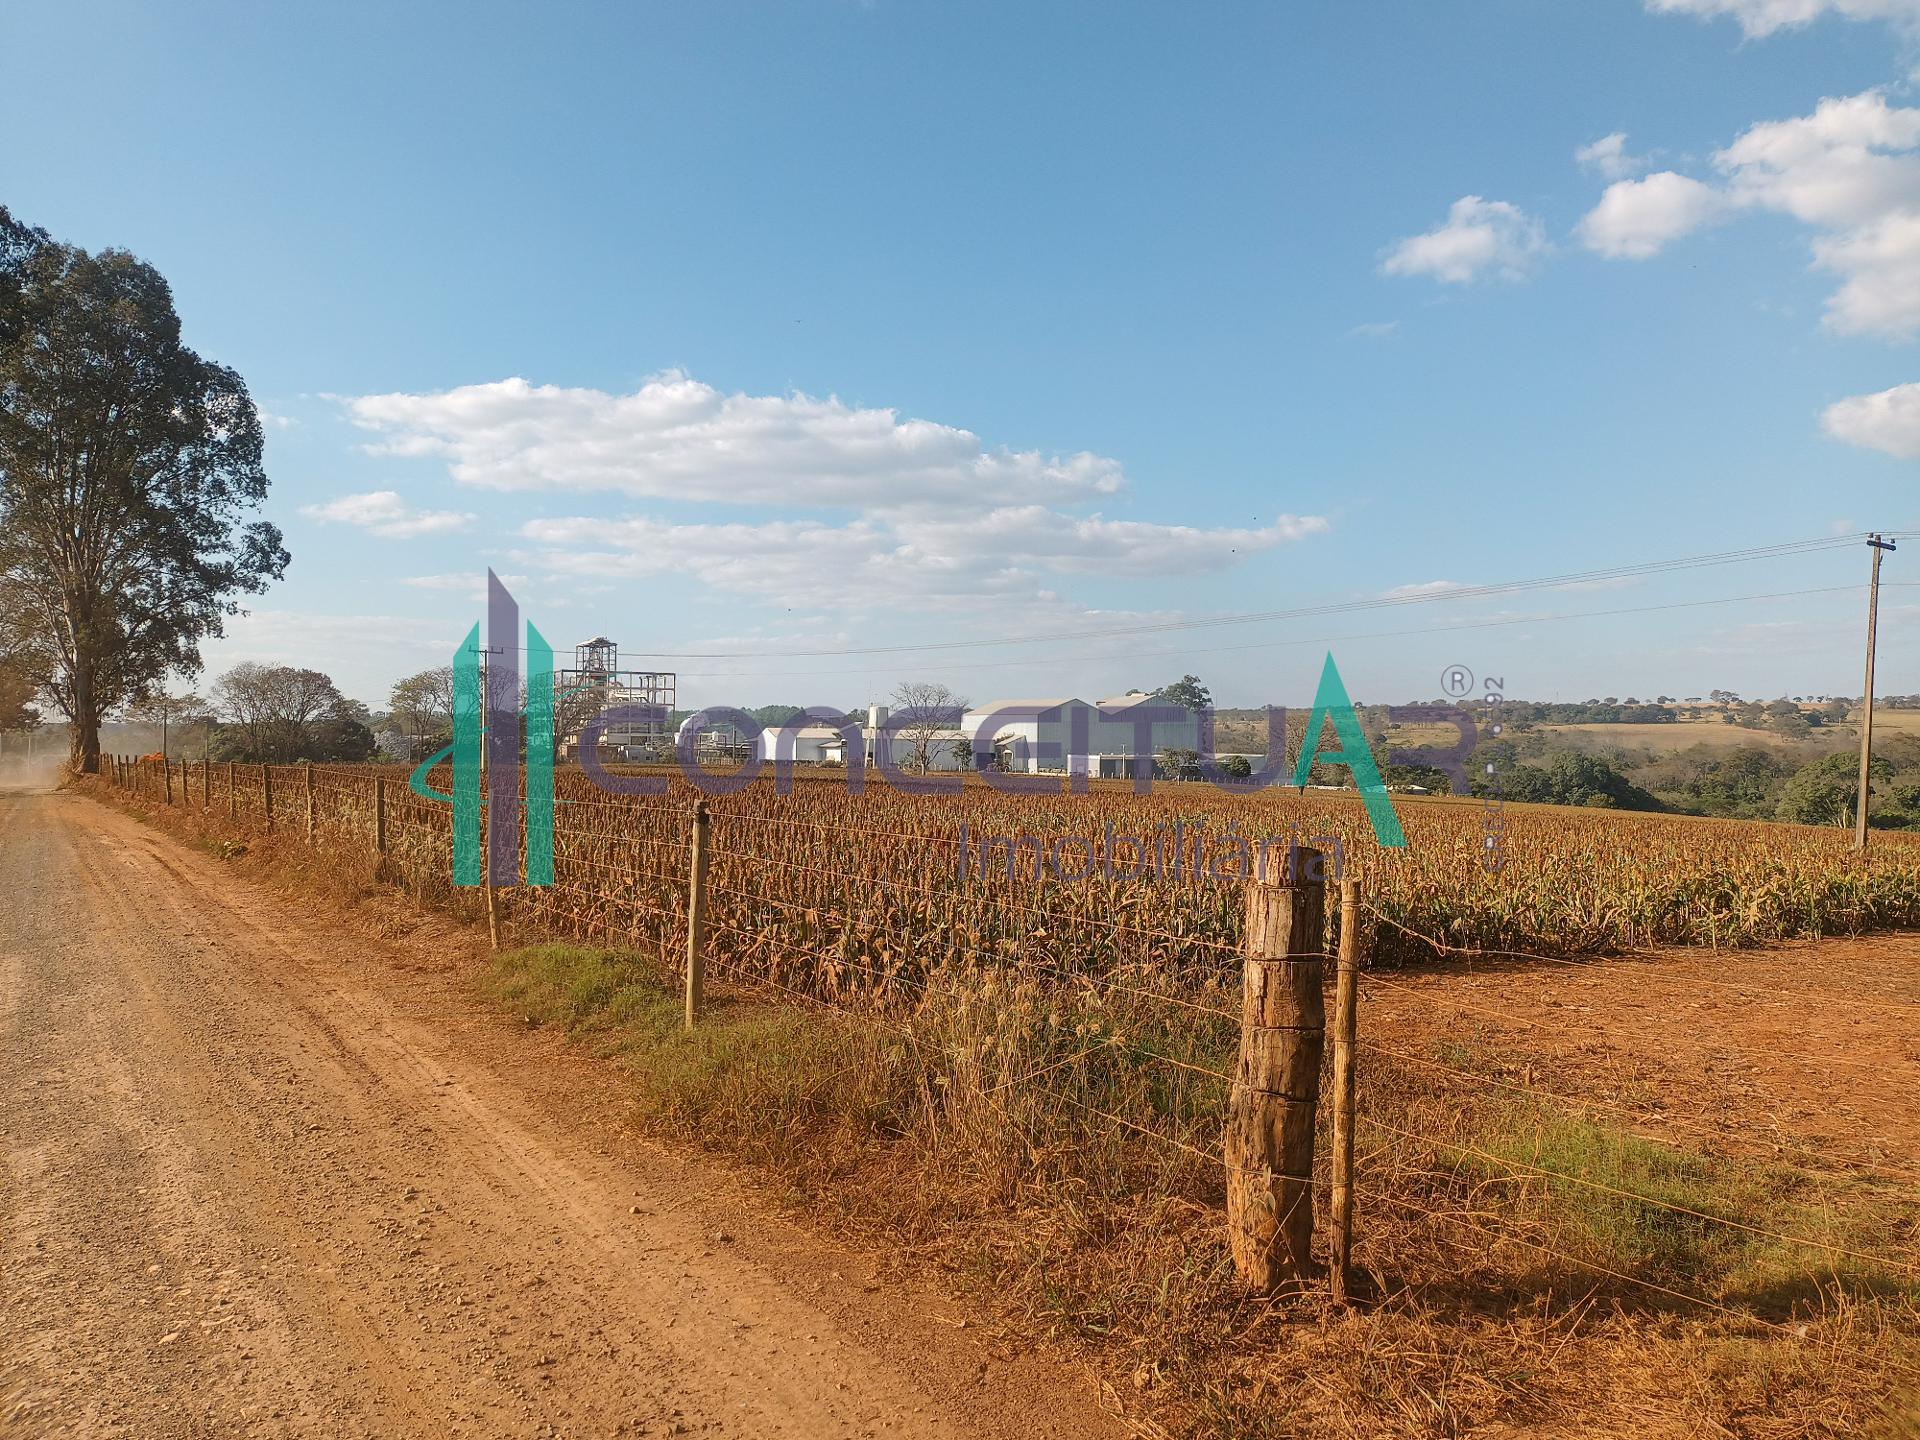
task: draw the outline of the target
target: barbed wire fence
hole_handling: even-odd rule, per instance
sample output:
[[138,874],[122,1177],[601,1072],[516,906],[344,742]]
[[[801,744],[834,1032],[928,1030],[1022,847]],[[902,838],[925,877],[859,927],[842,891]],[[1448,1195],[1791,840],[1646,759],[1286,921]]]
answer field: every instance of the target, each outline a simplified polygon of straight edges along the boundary
[[[1892,1275],[1911,1293],[1920,1273],[1912,1215],[1884,1232],[1899,1244],[1880,1249],[1767,1225],[1635,1185],[1514,1154],[1427,1108],[1386,1103],[1392,1085],[1445,1104],[1485,1102],[1490,1092],[1644,1145],[1673,1146],[1675,1133],[1703,1143],[1700,1155],[1724,1160],[1725,1129],[1605,1098],[1573,1095],[1362,1035],[1359,1017],[1385,994],[1530,1031],[1569,1028],[1368,969],[1368,940],[1383,926],[1442,955],[1574,967],[1597,963],[1572,957],[1458,946],[1415,930],[1364,902],[1353,878],[1342,880],[1336,921],[1313,851],[1304,872],[1246,884],[1249,921],[1238,943],[1149,923],[1063,912],[1012,891],[994,901],[995,933],[957,926],[940,908],[949,891],[823,863],[818,849],[781,839],[806,830],[836,843],[951,846],[950,837],[632,798],[565,797],[556,802],[553,884],[512,889],[509,918],[530,932],[557,932],[645,953],[686,980],[689,1024],[706,1009],[702,975],[912,1034],[915,1013],[951,975],[1000,974],[1076,997],[1179,1016],[1146,1035],[1116,1029],[1023,1069],[971,1075],[978,1098],[1024,1130],[1039,1122],[1007,1111],[1007,1097],[1025,1093],[1092,1118],[1216,1174],[1227,1201],[1229,1244],[1242,1275],[1257,1292],[1280,1295],[1311,1288],[1323,1274],[1340,1300],[1364,1271],[1376,1296],[1396,1289],[1361,1217],[1397,1214],[1488,1259],[1509,1248],[1668,1305],[1694,1306],[1761,1333],[1795,1333],[1793,1326],[1654,1266],[1639,1274],[1573,1246],[1542,1213],[1541,1199],[1575,1193],[1701,1234],[1731,1235],[1806,1256],[1813,1286]],[[210,826],[372,854],[382,875],[421,891],[452,884],[453,809],[373,766],[265,765],[111,757],[103,779],[133,802],[196,813]],[[1165,1101],[1152,1113],[1120,1114],[1059,1083],[1112,1056],[1163,1075]],[[1920,1173],[1874,1157],[1826,1155],[1844,1168],[1790,1167],[1817,1183],[1895,1182],[1920,1201]],[[924,926],[901,934],[899,916],[862,907],[873,892],[887,892]],[[1802,991],[1691,976],[1694,982],[1803,1002]],[[1066,950],[1032,941],[1064,926],[1099,942]],[[1596,1044],[1622,1046],[1618,1027],[1584,1026]],[[1331,960],[1335,1013],[1330,1028],[1323,1009]],[[1822,1054],[1821,1065],[1871,1064]]]

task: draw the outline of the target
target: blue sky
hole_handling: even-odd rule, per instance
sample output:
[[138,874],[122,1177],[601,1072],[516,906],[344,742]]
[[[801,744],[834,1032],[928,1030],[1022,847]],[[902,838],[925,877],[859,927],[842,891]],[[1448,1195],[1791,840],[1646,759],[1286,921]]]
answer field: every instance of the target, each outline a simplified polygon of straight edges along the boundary
[[[0,17],[0,126],[0,202],[68,241],[132,248],[171,279],[191,344],[242,371],[269,418],[270,513],[287,531],[293,568],[207,655],[315,664],[376,705],[393,676],[437,662],[478,614],[478,577],[492,564],[558,647],[605,632],[701,702],[850,704],[927,677],[976,697],[1118,691],[1197,671],[1224,703],[1305,702],[1330,645],[1359,699],[1428,697],[1456,661],[1530,696],[1858,692],[1858,591],[1657,610],[1655,606],[1859,584],[1862,547],[1592,587],[1424,603],[1392,611],[1073,642],[1075,631],[1472,586],[1913,523],[1920,440],[1920,0],[1425,0],[1357,6],[870,3],[388,6],[122,5],[69,0]],[[1882,690],[1916,691],[1913,591],[1884,596]],[[808,653],[1017,635],[1046,643],[864,656]]]

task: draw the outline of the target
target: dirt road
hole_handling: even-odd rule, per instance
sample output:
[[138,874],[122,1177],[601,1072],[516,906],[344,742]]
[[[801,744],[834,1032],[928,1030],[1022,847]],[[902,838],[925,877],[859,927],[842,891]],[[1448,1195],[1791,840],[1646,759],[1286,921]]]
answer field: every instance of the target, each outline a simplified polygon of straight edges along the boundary
[[0,1248],[0,1428],[10,1435],[275,1436],[631,1435],[1013,1437],[1118,1435],[1087,1378],[1022,1352],[953,1302],[901,1288],[852,1254],[783,1223],[718,1173],[630,1138],[603,1071],[479,1008],[456,978],[426,972],[224,873],[219,863],[96,803],[71,796],[0,792],[0,1121],[5,1151]]

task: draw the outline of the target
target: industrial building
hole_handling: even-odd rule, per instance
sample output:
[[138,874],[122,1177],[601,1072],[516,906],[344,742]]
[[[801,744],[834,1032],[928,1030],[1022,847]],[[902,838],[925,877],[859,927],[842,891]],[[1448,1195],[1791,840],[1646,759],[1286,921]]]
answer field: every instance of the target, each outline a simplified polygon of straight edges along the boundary
[[[581,729],[596,717],[623,708],[631,713],[615,716],[600,728],[598,759],[639,761],[664,758],[671,749],[671,735],[665,720],[677,705],[677,677],[675,673],[622,668],[617,643],[602,636],[575,646],[573,667],[555,673],[554,691],[557,722],[564,737],[560,753],[578,760]],[[638,707],[654,707],[658,720],[641,720],[631,712]]]
[[[1009,699],[970,710],[962,722],[972,751],[990,748],[998,758],[998,768],[1021,773],[1061,773],[1099,778],[1130,778],[1153,767],[1154,757],[1167,750],[1200,751],[1200,718],[1169,702],[1138,691],[1092,703],[1073,697]],[[1143,735],[1134,713],[1147,704],[1177,712],[1176,716],[1155,720]]]
[[[959,728],[940,728],[923,734],[917,724],[903,727],[897,719],[888,734],[889,711],[887,706],[871,705],[865,722],[854,731],[862,748],[861,761],[870,768],[879,768],[882,762],[879,746],[887,745],[886,761],[895,769],[916,770],[921,739],[927,742],[927,769],[935,771],[954,771],[973,767],[969,732]],[[848,761],[848,735],[842,729],[824,725],[812,725],[790,730],[768,727],[760,735],[760,755],[765,761],[788,761],[803,765],[844,766]]]

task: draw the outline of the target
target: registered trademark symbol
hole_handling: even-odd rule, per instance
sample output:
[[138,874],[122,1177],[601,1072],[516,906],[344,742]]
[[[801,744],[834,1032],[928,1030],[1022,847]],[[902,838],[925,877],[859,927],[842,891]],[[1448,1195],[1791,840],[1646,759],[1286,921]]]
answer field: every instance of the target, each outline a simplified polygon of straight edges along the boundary
[[1448,694],[1457,698],[1465,696],[1472,691],[1474,684],[1473,672],[1461,665],[1451,665],[1444,670],[1442,676],[1442,686]]

